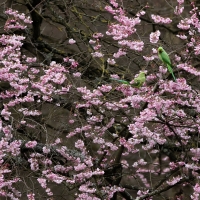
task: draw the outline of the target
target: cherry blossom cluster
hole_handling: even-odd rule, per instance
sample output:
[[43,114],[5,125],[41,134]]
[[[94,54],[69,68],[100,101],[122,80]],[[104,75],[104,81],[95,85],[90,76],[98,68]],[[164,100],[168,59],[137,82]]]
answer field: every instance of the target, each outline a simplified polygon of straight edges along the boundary
[[142,51],[144,46],[144,42],[140,40],[132,40],[131,37],[137,31],[136,26],[141,23],[140,17],[146,13],[142,10],[138,12],[134,18],[128,17],[125,10],[115,1],[117,0],[113,0],[109,3],[113,6],[106,6],[105,9],[106,10],[113,15],[113,18],[117,21],[110,24],[106,33],[106,35],[111,36],[114,40],[118,41],[119,48],[117,52],[113,54],[113,58],[108,58],[107,61],[109,64],[113,65],[116,63],[115,59],[116,59],[127,54],[127,49],[133,50],[136,51]]
[[94,33],[92,37],[94,38],[92,39],[90,39],[89,44],[93,46],[92,47],[94,50],[93,54],[92,52],[91,54],[94,58],[96,57],[100,58],[104,56],[104,55],[101,51],[101,47],[100,40],[104,35],[101,33]]
[[75,59],[67,57],[63,59],[65,63],[66,62],[70,63],[70,68],[76,68],[78,65],[78,63]]
[[177,0],[178,4],[175,8],[174,13],[177,15],[181,15],[181,14],[184,10],[184,5],[183,7],[184,1],[185,0]]
[[162,16],[152,14],[151,17],[155,23],[162,24],[168,24],[172,22],[172,20],[171,19],[167,17],[167,18],[162,17]]
[[[22,180],[16,177],[6,176],[11,173],[9,160],[19,160],[23,158],[22,153],[25,148],[29,169],[38,175],[37,181],[50,199],[54,195],[49,184],[63,185],[72,190],[76,188],[76,199],[111,199],[115,193],[127,195],[126,184],[120,184],[129,181],[137,184],[135,180],[139,180],[138,187],[135,193],[137,199],[151,198],[154,194],[152,190],[152,181],[147,177],[152,176],[159,178],[163,178],[156,190],[186,184],[190,185],[194,192],[190,197],[195,200],[199,199],[200,189],[199,182],[200,178],[198,174],[199,170],[200,152],[198,141],[200,130],[200,93],[191,86],[181,73],[175,82],[166,77],[167,69],[159,65],[156,73],[151,74],[148,69],[145,83],[139,88],[123,84],[116,84],[110,81],[94,88],[90,88],[85,86],[73,87],[68,76],[70,76],[69,69],[78,67],[78,62],[72,58],[64,58],[64,62],[71,64],[69,68],[53,61],[47,66],[35,67],[30,64],[36,63],[36,58],[31,58],[21,54],[24,37],[15,35],[1,35],[0,40],[1,45],[0,58],[0,81],[8,82],[10,87],[4,91],[0,91],[0,97],[3,101],[3,108],[1,112],[0,129],[2,135],[0,142],[0,175],[1,180],[0,195],[14,199],[20,199],[21,193],[15,189],[14,185]],[[42,111],[38,109],[37,105],[48,103],[54,104],[59,107],[60,103],[55,103],[54,97],[66,96],[70,93],[78,96],[72,104],[72,117],[65,123],[72,127],[65,137],[70,144],[70,149],[65,142],[56,136],[54,142],[47,139],[44,145],[35,140],[24,141],[22,137],[17,137],[17,128],[30,127],[26,130],[34,129],[38,126],[37,117],[41,115]],[[132,34],[136,33],[136,25],[141,23],[140,17],[146,13],[141,9],[134,18],[128,17],[126,11],[114,0],[110,0],[111,6],[106,6],[105,10],[112,14],[115,22],[111,23],[106,34],[118,42],[118,51],[107,60],[111,65],[117,63],[117,58],[127,54],[127,49],[141,52],[145,44],[140,40],[136,41],[131,38]],[[183,71],[196,78],[200,77],[200,72],[193,66],[192,57],[200,54],[200,46],[196,36],[200,29],[196,6],[192,4],[193,8],[189,17],[180,19],[177,27],[186,32],[177,36],[182,39],[188,40],[188,45],[184,51],[179,53],[175,56],[176,70]],[[100,43],[104,33],[94,33],[89,43],[94,51],[91,56],[100,58],[104,57]],[[171,23],[171,19],[162,17],[158,15],[152,15],[153,22],[160,24],[166,24]],[[23,14],[10,10],[6,14],[15,17],[16,22],[22,20],[30,22]],[[158,44],[161,33],[158,29],[150,34],[150,43]],[[174,14],[182,15],[184,0],[178,0],[178,5]],[[152,56],[139,55],[150,63],[155,57],[156,49],[152,48]],[[28,190],[27,199],[35,199],[36,193]],[[71,46],[77,42],[73,39],[68,39]],[[76,71],[73,76],[78,78],[82,75]],[[159,159],[154,159],[159,153],[164,157]],[[112,78],[120,78],[116,73]],[[6,25],[9,30],[15,27]],[[72,87],[74,94],[70,92]],[[181,53],[185,60],[180,57]],[[40,124],[40,129],[44,128]],[[192,181],[188,181],[192,176]],[[43,131],[48,134],[47,130]]]
[[9,17],[9,18],[6,23],[4,27],[5,30],[20,29],[25,29],[27,26],[24,24],[30,24],[32,23],[32,19],[31,21],[30,16],[26,17],[24,13],[20,13],[16,10],[14,10],[10,8],[11,9],[6,10],[5,12]]

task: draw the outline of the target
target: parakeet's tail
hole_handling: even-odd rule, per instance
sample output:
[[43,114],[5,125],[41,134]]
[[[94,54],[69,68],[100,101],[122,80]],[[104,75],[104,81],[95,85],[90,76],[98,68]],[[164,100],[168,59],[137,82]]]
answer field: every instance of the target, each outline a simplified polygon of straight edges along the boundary
[[112,80],[120,82],[120,83],[129,85],[131,84],[127,81],[113,78],[110,78],[110,80]]
[[174,72],[171,73],[174,80],[176,83],[176,79],[173,73]]
[[176,82],[176,79],[174,75],[173,70],[171,66],[167,65],[168,70],[171,74],[175,82]]

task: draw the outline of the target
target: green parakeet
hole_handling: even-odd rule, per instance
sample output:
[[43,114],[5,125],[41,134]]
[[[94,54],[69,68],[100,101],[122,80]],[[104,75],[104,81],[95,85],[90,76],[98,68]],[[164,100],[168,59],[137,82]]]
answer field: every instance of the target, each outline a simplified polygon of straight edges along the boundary
[[158,50],[158,55],[160,59],[163,63],[167,65],[167,68],[168,70],[171,74],[175,82],[176,80],[176,79],[174,75],[171,62],[169,57],[165,50],[161,47],[159,47]]
[[145,72],[140,72],[138,76],[132,81],[130,82],[123,80],[122,80],[111,78],[111,80],[114,80],[119,82],[123,84],[129,85],[133,87],[138,87],[138,88],[142,86],[144,83],[146,79]]

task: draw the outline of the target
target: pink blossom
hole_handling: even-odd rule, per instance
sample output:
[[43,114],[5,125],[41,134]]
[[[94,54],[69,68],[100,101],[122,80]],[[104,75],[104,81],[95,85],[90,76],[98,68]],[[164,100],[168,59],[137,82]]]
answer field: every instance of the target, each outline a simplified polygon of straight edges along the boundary
[[102,37],[105,36],[101,33],[94,33],[93,36],[93,38],[97,39]]
[[116,9],[118,6],[118,2],[117,4],[116,0],[110,0],[110,2]]
[[80,77],[81,75],[81,73],[79,72],[73,73],[73,76],[76,77]]
[[12,142],[9,144],[9,151],[13,154],[11,155],[16,156],[20,154],[20,150],[21,144],[22,142],[20,140],[16,140]]
[[94,171],[93,170],[93,175],[103,175],[105,172],[102,170],[98,168]]
[[177,168],[178,166],[176,163],[172,162],[169,163],[170,169],[172,169],[173,170]]
[[147,13],[143,10],[141,11],[140,11],[135,15],[138,17],[140,17],[146,14]]
[[7,9],[9,10],[5,11],[6,14],[14,18],[15,19],[9,19],[7,20],[5,25],[4,28],[5,30],[18,29],[24,29],[28,26],[24,25],[27,24],[25,23],[30,24],[33,22],[30,19],[30,17],[25,17],[25,14],[24,13],[20,14],[19,15],[18,11],[15,11],[11,9]]
[[183,13],[184,7],[179,5],[175,7],[174,14],[179,15],[181,15],[182,11]]
[[28,161],[30,164],[31,170],[35,171],[39,170],[39,166],[38,161],[36,158],[29,158]]
[[45,175],[47,179],[52,181],[58,184],[61,184],[65,179],[66,178],[62,176],[51,172]]
[[153,43],[157,43],[159,39],[160,34],[161,34],[159,30],[155,31],[157,32],[152,32],[150,35],[150,42]]
[[187,36],[183,34],[179,34],[181,35],[176,35],[177,37],[183,40],[186,40],[187,38]]
[[42,148],[44,153],[46,154],[50,153],[50,149],[45,146]]
[[86,183],[87,184],[82,185],[79,187],[79,191],[89,193],[95,193],[96,191],[96,189],[95,188],[87,187],[90,185]]
[[61,143],[61,139],[59,138],[58,137],[55,141],[56,145],[57,144]]
[[181,20],[177,26],[179,28],[183,30],[188,30],[190,28],[191,20],[187,18],[183,19],[185,20]]
[[6,119],[4,120],[9,120],[9,118],[11,114],[12,113],[7,110],[7,109],[4,109],[1,111],[1,115]]
[[168,185],[174,185],[179,182],[182,178],[181,176],[176,176],[178,177],[173,177],[171,180],[167,181],[166,181]]
[[126,51],[122,50],[124,49],[119,49],[118,52],[113,54],[114,59],[115,58],[119,58],[121,56],[126,55]]
[[64,62],[69,62],[69,57],[65,57],[67,58],[63,58]]
[[120,78],[117,74],[113,74],[112,73],[111,78],[120,79]]
[[30,141],[28,142],[24,145],[28,148],[33,148],[37,145],[37,141]]
[[82,140],[79,140],[75,142],[75,147],[79,149],[83,149],[82,150],[85,148],[84,143]]
[[152,14],[151,17],[154,21],[156,23],[164,24],[168,24],[172,22],[173,21],[169,18],[165,18],[158,15],[156,15]]
[[103,92],[108,92],[113,88],[111,86],[107,85],[101,85],[103,86],[99,86],[98,89],[99,89]]
[[89,43],[91,44],[95,44],[97,42],[95,40],[91,40],[90,38]]
[[73,120],[69,120],[69,123],[72,124],[76,121]]
[[34,193],[31,193],[27,194],[27,196],[28,200],[35,200],[35,194]]
[[127,42],[127,46],[131,47],[129,48],[136,51],[142,51],[144,46],[144,42],[142,41],[133,41],[128,43]]
[[177,0],[177,1],[179,4],[183,4],[184,2],[184,0]]
[[175,55],[175,59],[178,63],[179,62],[181,61],[181,57],[176,54]]
[[44,178],[38,178],[37,180],[40,184],[42,188],[47,188],[46,179]]
[[108,64],[113,65],[116,63],[114,59],[112,59],[108,58],[107,60]]
[[154,56],[143,56],[143,58],[147,61],[151,61],[155,59]]
[[200,44],[196,45],[194,49],[195,53],[195,55],[199,55],[200,53]]
[[94,57],[96,57],[100,58],[104,56],[105,55],[100,52],[95,52],[90,54]]
[[200,71],[199,71],[195,68],[190,65],[186,64],[188,63],[185,63],[177,65],[177,68],[182,69],[190,73],[195,75],[196,76],[200,76]]
[[105,9],[113,15],[114,15],[114,19],[116,19],[117,23],[111,23],[107,32],[106,33],[107,35],[111,35],[112,36],[114,40],[120,40],[124,38],[126,38],[132,34],[136,31],[135,26],[140,23],[141,19],[140,21],[139,17],[134,18],[130,18],[126,16],[124,11],[122,8],[118,8],[114,9],[110,6],[106,6]]
[[32,58],[31,57],[27,57],[26,60],[26,62],[31,63],[36,62],[37,58],[36,57]]
[[78,166],[74,166],[74,170],[76,171],[80,171],[84,170],[87,166],[83,163],[80,164],[76,165]]
[[157,54],[157,49],[153,48],[152,49],[153,54]]
[[69,38],[69,44],[75,44],[77,42],[75,40],[71,38],[70,40]]
[[110,6],[105,6],[105,10],[114,15],[115,13],[116,15],[116,10],[114,9]]
[[194,191],[200,194],[200,185],[198,183],[194,186],[193,190],[194,188]]
[[189,164],[185,164],[185,166],[187,169],[198,170],[200,169],[200,167],[193,163],[192,164],[188,163]]

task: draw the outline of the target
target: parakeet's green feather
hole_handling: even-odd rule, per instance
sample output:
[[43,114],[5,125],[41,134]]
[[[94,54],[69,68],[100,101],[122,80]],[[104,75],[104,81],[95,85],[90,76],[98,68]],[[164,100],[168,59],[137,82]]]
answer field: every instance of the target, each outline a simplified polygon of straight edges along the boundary
[[144,83],[146,80],[145,72],[140,72],[138,76],[138,77],[135,78],[133,84],[132,82],[131,86],[136,87],[141,87]]
[[168,70],[172,75],[173,79],[176,81],[176,79],[174,75],[171,62],[169,57],[165,50],[161,47],[159,47],[158,50],[158,55],[161,61],[167,66]]
[[144,83],[146,79],[145,74],[145,72],[140,72],[138,76],[139,77],[137,77],[132,81],[131,82],[131,83],[127,81],[123,80],[115,79],[116,78],[111,78],[109,79],[114,80],[120,82],[120,83],[129,85],[133,87],[138,87],[138,88],[142,86]]
[[173,70],[171,66],[167,64],[168,71],[170,72],[174,80],[176,81],[176,79],[174,75]]
[[109,79],[114,80],[120,82],[120,83],[129,85],[131,84],[127,81],[113,78],[111,78]]

